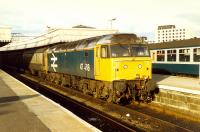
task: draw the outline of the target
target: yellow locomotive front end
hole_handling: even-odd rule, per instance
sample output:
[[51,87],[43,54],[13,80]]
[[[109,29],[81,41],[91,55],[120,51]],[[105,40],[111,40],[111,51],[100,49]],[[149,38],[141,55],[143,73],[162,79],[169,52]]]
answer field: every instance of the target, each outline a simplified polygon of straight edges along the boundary
[[148,45],[142,43],[136,36],[134,38],[131,34],[125,35],[117,35],[111,38],[107,38],[102,41],[99,41],[95,49],[95,79],[100,80],[104,82],[104,87],[110,87],[108,91],[104,90],[108,93],[112,93],[110,96],[114,97],[115,102],[119,102],[120,100],[125,98],[129,100],[140,100],[144,101],[151,100],[150,94],[153,89],[151,85],[152,73],[152,64],[149,52]]
[[[131,45],[111,45],[111,56],[113,65],[112,70],[113,68],[113,76],[112,80],[124,80],[122,79],[129,80],[139,80],[150,79],[152,78],[151,71],[151,60],[149,56],[148,47],[143,45],[133,45],[129,44]],[[118,50],[118,53],[116,53],[116,50]],[[114,47],[115,49],[115,50],[113,49]],[[118,54],[119,53],[121,54]]]

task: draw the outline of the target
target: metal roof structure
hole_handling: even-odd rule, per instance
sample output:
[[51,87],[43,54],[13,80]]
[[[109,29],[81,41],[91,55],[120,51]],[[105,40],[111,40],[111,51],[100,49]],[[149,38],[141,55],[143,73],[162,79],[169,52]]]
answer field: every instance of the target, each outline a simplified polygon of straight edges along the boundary
[[22,41],[18,42],[12,42],[0,48],[0,51],[4,51],[19,50],[23,49],[30,48],[40,47],[57,43],[68,42],[70,42],[78,40],[92,37],[109,34],[113,34],[118,32],[118,30],[110,29],[101,29],[83,28],[71,28],[67,29],[59,28],[55,28],[57,29],[52,29],[48,32],[40,36],[32,38],[32,39]]
[[159,43],[149,44],[149,48],[150,50],[159,49],[165,49],[176,48],[189,47],[193,47],[200,46],[200,38],[192,38],[194,39],[181,40],[177,41],[173,41],[169,42]]

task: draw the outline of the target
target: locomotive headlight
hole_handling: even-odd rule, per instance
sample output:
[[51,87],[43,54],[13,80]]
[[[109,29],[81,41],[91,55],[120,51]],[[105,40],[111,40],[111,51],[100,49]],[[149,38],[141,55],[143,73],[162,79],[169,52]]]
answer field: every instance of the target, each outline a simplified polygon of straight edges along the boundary
[[124,65],[123,68],[126,69],[129,67],[126,65]]
[[141,63],[140,65],[139,63],[138,68],[141,69],[142,67]]

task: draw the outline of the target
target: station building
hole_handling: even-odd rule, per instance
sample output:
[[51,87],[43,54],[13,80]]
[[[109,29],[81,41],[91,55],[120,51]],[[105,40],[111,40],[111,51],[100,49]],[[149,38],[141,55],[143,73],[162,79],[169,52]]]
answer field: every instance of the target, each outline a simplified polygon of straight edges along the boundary
[[0,26],[0,47],[6,45],[6,44],[11,42],[11,27],[8,27]]
[[178,28],[174,25],[161,25],[163,26],[158,26],[158,27],[155,32],[155,42],[158,43],[164,42],[168,42],[176,40],[181,40],[190,39],[195,37],[193,31],[189,28]]

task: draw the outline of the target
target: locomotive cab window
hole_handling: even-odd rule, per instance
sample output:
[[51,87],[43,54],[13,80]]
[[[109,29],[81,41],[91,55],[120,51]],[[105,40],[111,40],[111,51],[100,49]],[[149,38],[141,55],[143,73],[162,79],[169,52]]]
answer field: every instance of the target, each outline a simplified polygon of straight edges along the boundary
[[147,46],[140,45],[136,45],[122,44],[118,44],[116,45],[112,45],[110,46],[111,52],[111,57],[137,57],[139,56],[144,57],[149,56],[149,51]]
[[102,46],[101,49],[101,57],[104,58],[108,58],[108,46]]
[[111,57],[124,57],[131,56],[130,51],[130,45],[111,45]]
[[142,56],[147,57],[145,56],[150,56],[149,51],[147,46],[143,46],[137,45],[139,46],[132,46],[132,55],[135,56]]

